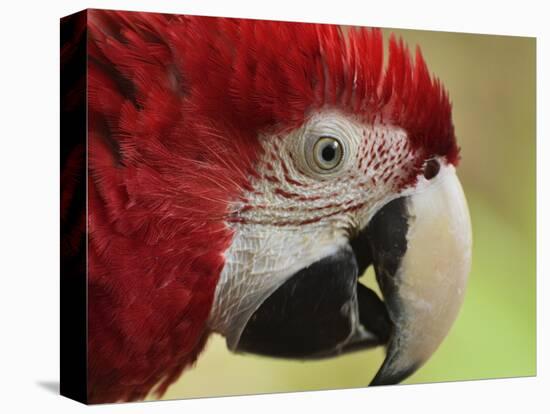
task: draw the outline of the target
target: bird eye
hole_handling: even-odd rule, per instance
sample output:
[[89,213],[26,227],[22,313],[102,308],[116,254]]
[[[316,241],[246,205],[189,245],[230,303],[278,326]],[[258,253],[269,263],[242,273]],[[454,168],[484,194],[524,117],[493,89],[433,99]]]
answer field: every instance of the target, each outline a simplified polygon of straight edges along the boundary
[[313,159],[318,169],[325,172],[329,172],[339,166],[343,158],[343,147],[339,140],[335,138],[327,136],[325,136],[318,139],[313,148]]

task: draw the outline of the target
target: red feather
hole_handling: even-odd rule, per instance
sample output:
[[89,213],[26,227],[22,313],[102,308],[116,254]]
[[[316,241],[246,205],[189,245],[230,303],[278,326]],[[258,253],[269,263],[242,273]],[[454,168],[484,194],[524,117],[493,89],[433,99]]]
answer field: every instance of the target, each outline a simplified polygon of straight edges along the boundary
[[89,402],[143,399],[155,386],[159,395],[197,358],[209,333],[206,325],[217,281],[224,264],[223,254],[231,243],[232,234],[226,223],[232,201],[237,200],[255,175],[254,164],[261,150],[257,138],[260,133],[286,131],[301,125],[313,110],[328,107],[364,117],[367,122],[379,121],[399,125],[409,132],[412,147],[428,155],[444,155],[454,164],[458,158],[449,101],[439,82],[431,78],[419,51],[413,63],[403,43],[390,38],[389,66],[383,70],[383,42],[380,30],[353,29],[346,37],[338,26],[140,13],[90,10],[88,46],[89,170],[88,214]]

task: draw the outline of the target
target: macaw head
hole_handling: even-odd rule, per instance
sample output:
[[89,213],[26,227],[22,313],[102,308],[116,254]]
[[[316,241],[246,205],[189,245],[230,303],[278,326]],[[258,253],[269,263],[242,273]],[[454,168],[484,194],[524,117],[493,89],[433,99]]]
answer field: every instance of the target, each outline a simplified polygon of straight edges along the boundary
[[[470,222],[466,202],[455,172],[458,151],[452,124],[450,103],[438,80],[431,80],[419,49],[413,64],[403,44],[391,38],[388,68],[382,71],[382,38],[379,31],[350,31],[348,38],[333,28],[318,26],[301,38],[299,29],[284,34],[297,36],[271,46],[266,41],[266,62],[256,60],[256,82],[266,82],[268,87],[252,97],[236,88],[232,92],[240,99],[247,98],[247,109],[239,110],[255,118],[264,115],[263,105],[269,106],[269,116],[278,122],[257,134],[259,152],[249,184],[230,205],[227,224],[233,231],[232,243],[224,253],[225,263],[216,290],[209,326],[226,337],[229,350],[257,353],[270,356],[303,359],[324,358],[385,344],[387,357],[372,384],[399,383],[427,360],[446,336],[460,308],[470,267],[471,245]],[[384,300],[357,280],[370,265],[374,267]],[[258,73],[267,62],[278,61],[277,67]]]
[[[418,48],[414,60],[403,42],[390,37],[388,61],[384,65],[382,32],[373,28],[343,32],[339,26],[146,14],[105,16],[91,19],[90,142],[91,214],[101,210],[91,222],[90,260],[91,306],[101,310],[91,314],[94,385],[104,382],[142,384],[139,392],[124,390],[125,396],[142,395],[156,382],[171,383],[195,357],[209,331],[223,334],[231,351],[300,359],[325,358],[382,345],[387,348],[386,358],[372,384],[399,383],[425,362],[447,335],[462,303],[471,260],[471,230],[467,206],[455,169],[459,159],[449,99],[441,83],[430,75]],[[357,280],[372,265],[383,297]],[[136,359],[125,361],[130,347],[134,355],[147,354],[148,364],[139,365],[139,381],[119,367],[137,370]],[[103,343],[118,331],[116,346],[106,352]]]

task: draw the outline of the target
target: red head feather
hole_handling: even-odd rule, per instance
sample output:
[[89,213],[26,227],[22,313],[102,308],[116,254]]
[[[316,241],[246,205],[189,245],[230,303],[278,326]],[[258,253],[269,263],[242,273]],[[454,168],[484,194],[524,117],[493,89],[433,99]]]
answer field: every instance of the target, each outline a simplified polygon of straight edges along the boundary
[[442,155],[455,164],[458,154],[447,95],[438,81],[432,79],[418,50],[413,64],[404,43],[390,38],[388,67],[383,70],[383,42],[380,30],[351,30],[346,37],[338,26],[90,10],[88,54],[89,140],[89,334],[89,399],[93,402],[141,399],[156,386],[160,394],[196,359],[208,335],[206,324],[217,280],[224,263],[223,254],[231,242],[232,233],[225,224],[229,203],[237,198],[249,184],[260,149],[257,138],[260,132],[289,130],[302,124],[312,111],[330,106],[363,117],[365,121],[397,124],[408,132],[413,147],[427,156]]

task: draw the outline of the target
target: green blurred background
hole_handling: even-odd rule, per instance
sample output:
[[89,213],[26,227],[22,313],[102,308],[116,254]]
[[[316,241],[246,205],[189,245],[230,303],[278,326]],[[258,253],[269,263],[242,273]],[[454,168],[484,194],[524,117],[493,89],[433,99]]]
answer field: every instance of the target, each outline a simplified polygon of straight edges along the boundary
[[[429,69],[440,78],[450,93],[457,136],[462,150],[462,161],[458,170],[469,203],[474,237],[473,266],[463,307],[450,334],[430,360],[404,383],[417,383],[536,375],[536,300],[535,145],[535,39],[503,36],[494,36],[422,31],[383,29],[386,41],[392,31],[403,38],[411,48],[420,45]],[[210,341],[195,367],[187,371],[165,394],[164,399],[361,387],[368,384],[383,360],[383,348],[342,356],[331,360],[301,362],[231,354],[226,348],[224,339],[216,335]],[[363,277],[369,286],[375,285],[372,273]]]

